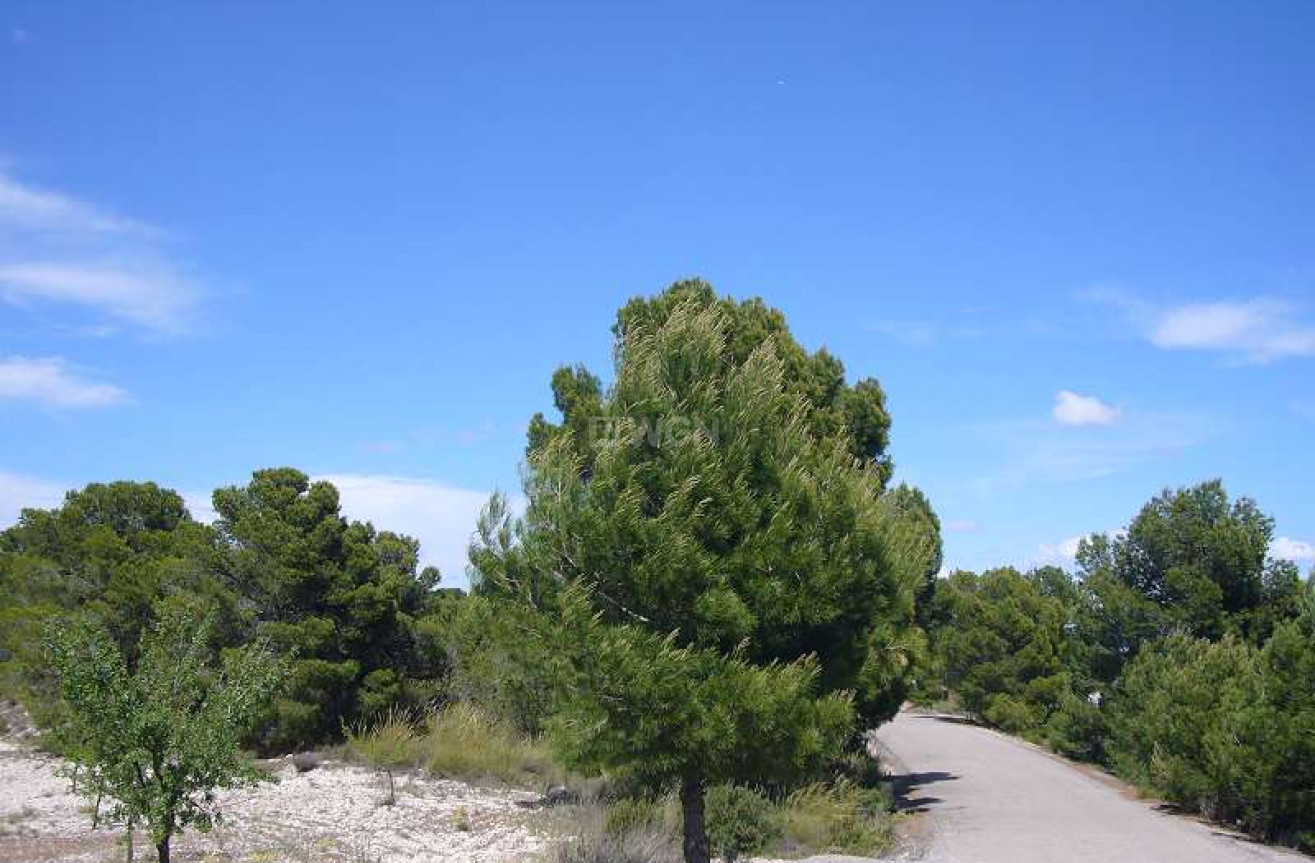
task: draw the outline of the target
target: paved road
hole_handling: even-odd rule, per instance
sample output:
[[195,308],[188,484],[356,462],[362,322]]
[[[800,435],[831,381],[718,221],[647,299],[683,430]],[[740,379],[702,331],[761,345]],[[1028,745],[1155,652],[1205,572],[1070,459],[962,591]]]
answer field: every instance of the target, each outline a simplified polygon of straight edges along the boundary
[[922,859],[939,863],[1268,863],[1310,863],[1312,858],[1259,845],[1196,821],[1155,809],[1152,804],[1137,800],[1117,784],[1014,739],[946,717],[905,712],[877,732],[878,745],[896,758],[887,768],[905,773],[898,785],[904,807],[925,811],[928,822]]

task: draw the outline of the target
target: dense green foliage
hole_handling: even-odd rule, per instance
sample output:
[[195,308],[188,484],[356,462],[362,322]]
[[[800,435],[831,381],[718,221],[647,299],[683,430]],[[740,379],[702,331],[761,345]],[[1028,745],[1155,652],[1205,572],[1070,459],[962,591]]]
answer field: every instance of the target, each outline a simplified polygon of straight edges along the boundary
[[[610,383],[581,366],[558,368],[551,381],[557,421],[535,414],[528,427],[525,513],[516,518],[500,494],[487,506],[471,546],[472,595],[438,589],[438,571],[419,568],[417,541],[343,517],[337,490],[290,467],[256,471],[248,483],[214,492],[215,525],[195,522],[178,493],[149,483],[89,484],[52,510],[28,510],[0,536],[0,695],[22,698],[46,733],[46,744],[90,765],[89,792],[115,800],[106,817],[148,826],[158,838],[211,819],[207,789],[247,778],[235,745],[279,752],[349,737],[349,750],[375,763],[510,781],[546,781],[566,768],[602,774],[647,801],[678,794],[687,860],[749,852],[776,828],[807,846],[863,853],[886,830],[856,732],[889,719],[907,697],[955,704],[972,718],[1110,768],[1170,800],[1271,838],[1315,848],[1315,597],[1292,563],[1269,556],[1275,524],[1250,498],[1231,500],[1218,480],[1158,494],[1116,535],[1093,535],[1080,543],[1074,575],[1056,567],[942,573],[940,519],[919,489],[891,483],[890,416],[876,380],[848,383],[838,358],[799,345],[779,312],[756,299],[737,303],[695,279],[623,305],[612,329],[615,362]],[[261,708],[274,657],[288,675],[275,700]],[[153,754],[170,769],[135,776],[123,766]],[[214,731],[221,706],[235,722]],[[180,685],[214,697],[188,701]],[[47,655],[42,634],[62,632]]]
[[[245,625],[283,651],[296,656],[289,690],[276,704],[277,720],[270,732],[269,748],[284,749],[334,736],[345,722],[369,721],[405,699],[405,685],[433,672],[421,667],[415,641],[415,620],[426,611],[439,576],[435,569],[417,573],[418,542],[341,517],[337,490],[327,482],[312,483],[301,471],[284,469],[257,471],[248,486],[216,490],[213,501],[220,518],[216,525],[223,578],[243,603]],[[420,698],[433,694],[421,687]]]
[[0,533],[0,658],[3,662],[3,687],[13,694],[27,694],[40,720],[49,720],[53,706],[51,682],[44,674],[45,659],[41,652],[42,635],[51,621],[73,610],[90,613],[98,620],[127,659],[134,661],[141,635],[150,626],[159,600],[205,607],[217,613],[222,627],[233,620],[233,600],[213,571],[211,529],[190,519],[180,495],[150,483],[117,482],[91,485],[68,494],[63,506],[54,510],[24,510],[17,525]]
[[86,619],[53,629],[48,653],[68,712],[67,733],[73,758],[84,770],[80,791],[96,804],[94,818],[105,823],[146,827],[162,863],[168,863],[172,836],[190,826],[206,832],[219,816],[213,795],[215,789],[256,782],[258,774],[240,753],[239,740],[273,694],[284,674],[284,664],[259,641],[226,653],[220,668],[212,666],[211,626],[183,612],[166,610],[141,641],[139,658],[133,669],[105,627]]
[[578,766],[615,771],[652,787],[681,787],[688,860],[707,860],[702,813],[704,787],[723,782],[797,783],[834,757],[853,730],[854,708],[866,722],[882,721],[898,708],[916,647],[914,602],[940,544],[927,525],[886,495],[885,414],[876,385],[845,388],[841,364],[824,354],[808,355],[790,338],[779,315],[760,304],[720,300],[702,283],[681,283],[653,300],[634,300],[618,316],[615,379],[605,394],[585,371],[571,369],[554,377],[556,400],[565,413],[559,426],[537,418],[531,425],[526,515],[514,524],[492,511],[472,556],[483,594],[516,604],[551,646],[537,655],[565,658],[549,727],[567,760]]
[[733,863],[742,857],[762,851],[771,843],[780,838],[783,831],[780,814],[767,797],[752,788],[733,785],[720,785],[709,789],[707,796],[707,816],[709,841],[712,852],[727,863]]
[[1258,643],[1267,637],[1277,623],[1294,615],[1301,583],[1294,564],[1266,557],[1273,535],[1273,520],[1246,497],[1230,502],[1221,482],[1216,480],[1186,489],[1165,492],[1145,505],[1122,536],[1094,535],[1080,544],[1078,562],[1083,585],[1091,594],[1093,612],[1083,620],[1086,637],[1093,649],[1093,673],[1099,680],[1112,681],[1144,642],[1178,631],[1213,640],[1230,631]]
[[940,639],[946,684],[957,694],[965,710],[1015,734],[1044,725],[1059,708],[1064,693],[1069,690],[1069,680],[1062,659],[1065,617],[1064,607],[1058,600],[1045,596],[1032,582],[1013,569],[996,569],[977,576],[963,571],[952,574],[940,590],[939,601],[946,606],[945,613],[960,625],[945,628]]
[[[715,311],[725,324],[717,362],[725,367],[742,365],[767,342],[773,344],[788,389],[802,400],[802,419],[814,437],[841,436],[848,453],[874,466],[884,486],[894,468],[887,453],[890,422],[883,390],[875,379],[867,378],[850,385],[845,382],[843,363],[823,349],[810,353],[791,337],[783,314],[756,298],[741,302],[718,296],[712,286],[699,279],[680,281],[658,295],[634,298],[619,310],[612,331],[618,351],[637,333],[655,333],[682,306]],[[555,405],[564,419],[555,425],[538,413],[531,421],[527,454],[532,454],[541,444],[565,430],[575,439],[576,449],[588,463],[591,437],[597,433],[604,400],[600,379],[581,366],[558,368],[551,379]]]
[[1119,771],[1174,801],[1269,838],[1315,847],[1315,618],[1310,613],[1282,625],[1261,648],[1230,635],[1215,643],[1178,634],[1144,648],[1128,666],[1111,699],[1109,747],[1114,764]]
[[396,705],[425,703],[438,693],[446,664],[435,570],[417,571],[417,541],[342,518],[336,489],[326,483],[312,483],[299,470],[257,470],[248,486],[217,490],[213,500],[221,518],[215,527],[193,521],[178,494],[149,483],[94,484],[69,494],[57,510],[24,510],[18,524],[0,534],[0,686],[26,702],[43,725],[58,726],[60,703],[39,647],[44,629],[75,612],[89,614],[103,627],[131,667],[135,666],[140,641],[161,608],[185,608],[212,620],[215,642],[230,648],[264,638],[278,653],[294,658],[291,681],[251,741],[266,750],[286,750],[338,737],[344,724],[368,720]]
[[1107,763],[1120,774],[1182,806],[1240,826],[1261,836],[1311,846],[1315,831],[1315,619],[1309,583],[1304,589],[1292,564],[1267,557],[1273,523],[1247,498],[1231,503],[1218,481],[1159,495],[1142,509],[1123,536],[1093,536],[1080,546],[1078,579],[1052,566],[1023,575],[1013,570],[954,574],[938,584],[927,613],[941,683],[970,716],[1077,757]]

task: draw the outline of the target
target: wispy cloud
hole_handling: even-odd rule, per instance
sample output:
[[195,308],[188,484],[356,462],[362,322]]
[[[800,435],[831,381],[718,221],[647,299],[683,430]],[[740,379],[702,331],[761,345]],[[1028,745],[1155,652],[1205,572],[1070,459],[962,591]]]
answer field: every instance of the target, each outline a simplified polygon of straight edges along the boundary
[[12,473],[0,470],[0,529],[16,523],[23,508],[51,508],[59,505],[63,498],[65,490],[64,486],[44,480]]
[[943,522],[942,527],[946,532],[955,533],[967,533],[977,531],[977,524],[971,520],[950,520]]
[[15,306],[54,305],[60,307],[73,307],[152,333],[180,333],[189,329],[203,292],[193,280],[187,277],[166,248],[164,232],[146,223],[120,215],[65,194],[21,183],[0,167],[0,300]]
[[27,401],[60,408],[86,408],[112,406],[126,401],[126,393],[118,386],[91,381],[79,376],[64,359],[56,357],[34,358],[11,356],[0,361],[0,401]]
[[118,216],[66,195],[21,184],[6,174],[0,172],[0,222],[25,229],[73,233],[125,234],[152,237],[159,235],[158,230],[144,223]]
[[115,319],[154,331],[177,332],[187,329],[197,293],[192,285],[164,266],[133,267],[98,264],[35,262],[5,265],[0,263],[0,293],[10,304],[19,305],[35,300],[69,303],[94,308]]
[[1263,364],[1286,358],[1315,356],[1315,322],[1311,322],[1309,309],[1286,299],[1260,295],[1249,297],[1173,304],[1159,303],[1120,290],[1101,289],[1083,292],[1084,299],[1109,307],[1117,313],[1132,334],[1163,350],[1204,352],[1219,355],[1231,364]]
[[1273,541],[1269,550],[1270,556],[1299,563],[1315,562],[1315,544],[1308,542],[1294,539],[1284,536],[1279,536]]
[[326,474],[314,478],[331,482],[338,488],[344,513],[352,518],[371,521],[376,527],[413,536],[420,541],[422,563],[438,565],[447,586],[463,586],[466,582],[467,549],[481,510],[490,497],[488,492],[462,488],[423,478],[354,474]]
[[1081,541],[1086,538],[1084,534],[1064,539],[1052,544],[1044,543],[1038,546],[1036,555],[1031,564],[1040,566],[1049,565],[1072,569],[1075,565],[1075,559]]
[[1288,302],[1267,297],[1240,301],[1218,302],[1185,305],[1170,309],[1161,315],[1149,335],[1150,341],[1158,347],[1166,349],[1187,349],[1218,352],[1245,362],[1264,363],[1281,358],[1315,356],[1315,326],[1300,320],[1300,310]]
[[985,334],[985,330],[979,328],[956,326],[921,320],[883,320],[868,325],[869,330],[894,339],[905,345],[927,347],[949,339],[978,337]]
[[1052,416],[1059,424],[1070,426],[1109,425],[1117,421],[1121,415],[1120,411],[1093,396],[1084,396],[1068,390],[1062,390],[1056,394],[1056,399],[1052,411]]
[[948,310],[936,318],[889,318],[868,322],[866,329],[912,347],[930,347],[949,342],[1005,336],[1041,337],[1050,335],[1060,330],[1055,323],[1032,312],[977,306]]
[[984,458],[995,462],[995,469],[972,480],[969,485],[979,492],[986,493],[1033,484],[1071,483],[1094,480],[1114,475],[1152,463],[1162,463],[1217,435],[1221,429],[1221,421],[1211,416],[1195,413],[1141,410],[1127,413],[1122,422],[1109,426],[1084,426],[1057,428],[1052,420],[1014,421],[980,425],[972,429]]

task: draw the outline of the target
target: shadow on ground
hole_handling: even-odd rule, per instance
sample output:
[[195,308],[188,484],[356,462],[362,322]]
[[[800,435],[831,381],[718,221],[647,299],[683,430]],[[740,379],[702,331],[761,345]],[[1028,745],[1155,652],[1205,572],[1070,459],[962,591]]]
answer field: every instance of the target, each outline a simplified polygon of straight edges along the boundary
[[934,805],[943,802],[942,798],[923,793],[926,786],[941,782],[957,780],[958,776],[947,772],[938,771],[932,772],[899,774],[890,777],[892,794],[896,811],[901,812],[927,812]]
[[979,726],[979,723],[970,718],[959,715],[940,713],[914,713],[910,715],[917,719],[926,720],[931,720],[951,724],[975,726]]

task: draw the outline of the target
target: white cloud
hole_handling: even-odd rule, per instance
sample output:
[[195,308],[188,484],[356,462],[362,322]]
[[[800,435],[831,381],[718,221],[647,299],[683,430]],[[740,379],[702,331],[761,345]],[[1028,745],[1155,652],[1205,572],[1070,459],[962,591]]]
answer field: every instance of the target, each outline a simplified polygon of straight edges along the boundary
[[344,515],[359,520],[369,520],[378,528],[412,536],[420,540],[422,564],[439,566],[445,586],[464,586],[467,549],[480,513],[490,496],[488,492],[459,488],[427,479],[353,474],[330,474],[314,477],[332,483],[338,488]]
[[1121,412],[1093,396],[1083,396],[1068,390],[1057,392],[1055,404],[1052,410],[1052,417],[1061,424],[1072,426],[1099,425],[1110,425],[1119,419]]
[[970,487],[982,494],[993,494],[1027,485],[1084,482],[1152,466],[1161,477],[1185,451],[1218,435],[1228,428],[1228,421],[1209,414],[1137,410],[1111,426],[1094,429],[1059,428],[1052,420],[1003,421],[969,426],[978,439],[974,445],[981,448],[980,463],[994,467],[970,480]]
[[101,407],[122,403],[126,398],[126,393],[117,386],[89,381],[78,377],[64,360],[58,357],[34,358],[11,356],[0,361],[0,401],[30,401],[56,407],[71,408]]
[[1042,544],[1038,546],[1037,553],[1034,563],[1041,565],[1053,565],[1068,568],[1075,566],[1075,560],[1079,545],[1086,535],[1068,537],[1054,544]]
[[46,481],[11,473],[0,471],[0,528],[7,527],[17,521],[22,509],[27,508],[41,508],[46,509],[56,507],[62,502],[65,488]]
[[53,191],[39,189],[20,183],[4,173],[0,173],[0,223],[28,230],[56,231],[62,233],[117,233],[134,234],[150,237],[159,233],[156,229],[143,223],[111,214],[92,205]]
[[1315,544],[1299,540],[1295,540],[1285,536],[1279,536],[1272,542],[1270,549],[1270,555],[1275,558],[1293,561],[1297,563],[1315,561]]
[[951,520],[943,523],[943,527],[946,532],[957,533],[976,532],[977,526],[973,520]]
[[164,266],[139,267],[74,263],[40,263],[0,265],[0,295],[12,304],[34,299],[77,304],[95,308],[115,318],[158,331],[175,332],[184,329],[196,295],[195,289]]
[[1283,357],[1315,355],[1315,327],[1296,320],[1297,311],[1289,303],[1273,299],[1260,298],[1243,301],[1192,304],[1170,309],[1161,315],[1150,333],[1150,342],[1163,349],[1190,349],[1220,352],[1248,362],[1262,363]]
[[218,519],[218,514],[212,507],[211,492],[195,491],[180,491],[189,513],[194,520],[205,523],[212,523]]
[[[15,307],[43,303],[77,307],[148,331],[173,333],[185,331],[203,292],[181,270],[163,245],[164,233],[151,225],[117,215],[64,194],[26,185],[9,176],[0,164],[0,299]],[[76,329],[87,329],[83,320]]]

